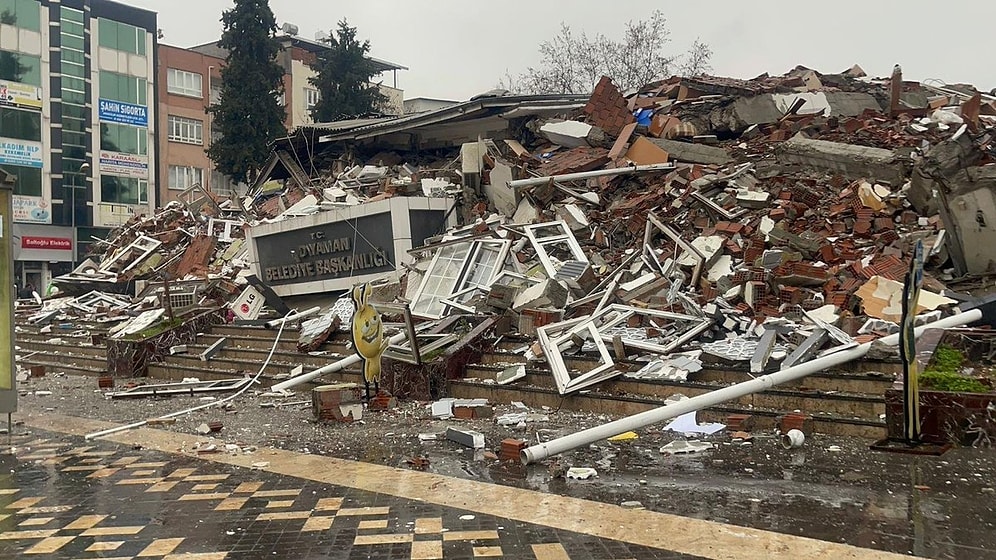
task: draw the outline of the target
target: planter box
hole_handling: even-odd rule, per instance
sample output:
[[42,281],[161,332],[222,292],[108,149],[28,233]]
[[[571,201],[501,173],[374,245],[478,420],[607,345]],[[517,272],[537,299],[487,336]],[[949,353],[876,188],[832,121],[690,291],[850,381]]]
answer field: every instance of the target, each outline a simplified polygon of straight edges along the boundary
[[[996,438],[996,420],[988,408],[996,399],[996,393],[976,394],[921,390],[920,395],[921,435],[923,441],[936,444],[955,443],[963,445],[972,445],[981,438]],[[886,393],[886,420],[889,440],[901,440],[905,438],[903,427],[903,391],[899,389],[888,389]]]

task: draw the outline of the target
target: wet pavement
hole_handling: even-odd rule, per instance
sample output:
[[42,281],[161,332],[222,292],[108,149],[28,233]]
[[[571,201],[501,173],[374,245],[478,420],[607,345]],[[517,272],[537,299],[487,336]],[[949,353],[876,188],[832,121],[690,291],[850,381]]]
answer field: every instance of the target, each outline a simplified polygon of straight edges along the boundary
[[600,559],[645,558],[690,559],[694,557],[397,497],[272,474],[260,469],[248,469],[103,442],[89,443],[81,438],[34,430],[30,435],[16,436],[10,442],[14,452],[0,455],[4,474],[0,480],[0,558],[31,557],[70,558],[151,558],[203,560],[269,558],[334,558],[413,559],[417,558]]
[[2,454],[4,476],[0,477],[0,557],[213,559],[218,558],[534,558],[542,560],[648,558],[900,558],[889,553],[731,525],[446,476],[266,448],[250,453],[215,453],[191,456],[192,443],[225,446],[222,441],[144,428],[86,442],[79,435],[108,427],[107,423],[52,414],[28,414],[11,441],[13,453]]

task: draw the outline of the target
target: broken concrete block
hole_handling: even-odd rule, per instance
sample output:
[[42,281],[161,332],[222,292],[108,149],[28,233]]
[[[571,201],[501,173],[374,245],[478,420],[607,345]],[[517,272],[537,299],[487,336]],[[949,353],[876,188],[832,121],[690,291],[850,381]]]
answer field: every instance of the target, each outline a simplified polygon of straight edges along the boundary
[[736,198],[738,204],[743,207],[756,209],[760,208],[764,208],[769,205],[770,193],[766,192],[741,189],[737,191]]
[[819,140],[815,140],[796,135],[780,145],[777,150],[778,163],[799,165],[805,168],[840,174],[847,178],[854,179],[864,178],[881,181],[897,186],[903,184],[905,176],[904,166],[899,156],[891,150]]
[[547,123],[540,127],[540,132],[546,139],[555,144],[568,148],[572,148],[590,145],[587,139],[594,127],[592,125],[578,121],[561,121],[563,122]]
[[519,290],[511,286],[499,284],[493,284],[490,288],[485,304],[491,307],[502,310],[506,310],[511,308],[514,302]]
[[547,308],[562,309],[566,304],[569,293],[566,284],[554,279],[548,279],[540,283],[524,288],[514,302],[513,307],[515,311],[521,311],[527,309]]
[[471,430],[464,430],[452,427],[448,427],[446,433],[446,438],[449,440],[464,446],[476,449],[481,449],[485,447],[485,437],[483,433]]
[[658,138],[648,140],[667,152],[671,158],[678,161],[708,165],[724,165],[733,161],[725,149],[712,146]]
[[[692,247],[696,249],[703,259],[703,263],[705,267],[711,267],[715,260],[721,253],[726,238],[718,235],[698,237],[690,243]],[[678,264],[684,266],[694,266],[698,260],[694,256],[686,252],[678,259]]]
[[448,418],[453,416],[453,404],[455,399],[451,398],[447,398],[436,401],[431,404],[431,415],[435,418]]

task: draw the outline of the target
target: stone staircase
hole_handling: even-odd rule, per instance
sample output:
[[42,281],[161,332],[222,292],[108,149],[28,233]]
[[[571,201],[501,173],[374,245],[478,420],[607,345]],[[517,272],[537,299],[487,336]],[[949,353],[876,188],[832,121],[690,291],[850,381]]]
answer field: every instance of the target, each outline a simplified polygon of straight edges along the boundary
[[[691,397],[752,378],[745,370],[714,365],[690,375],[686,382],[619,378],[564,397],[558,393],[552,375],[544,362],[529,362],[511,350],[533,343],[529,338],[504,337],[497,346],[466,367],[465,378],[448,382],[448,395],[457,398],[485,398],[494,403],[520,401],[532,407],[546,406],[555,409],[581,410],[614,415],[629,415],[659,406],[669,397],[679,394]],[[811,429],[818,432],[878,439],[885,436],[885,390],[892,386],[898,363],[865,361],[846,364],[840,369],[821,373],[703,411],[699,421],[724,421],[728,414],[750,414],[756,428],[772,428],[781,414],[798,411],[812,416]],[[186,353],[168,356],[160,363],[149,365],[149,376],[159,381],[177,381],[194,376],[204,381],[254,375],[266,359],[278,331],[251,326],[219,325],[198,336],[196,343],[188,344]],[[50,333],[39,333],[37,328],[20,324],[16,335],[20,365],[44,365],[51,371],[97,376],[106,372],[106,346],[91,343],[91,335],[106,335],[106,328],[98,324],[82,323],[73,325],[54,325]],[[299,353],[296,348],[299,333],[296,327],[288,327],[282,332],[271,360],[263,374],[263,387],[268,387],[300,365],[305,373],[351,355],[348,333],[338,333],[311,354]],[[297,391],[307,391],[317,385],[334,382],[362,382],[360,366],[356,365],[298,386]],[[526,378],[501,387],[495,382],[496,376],[511,364],[526,364]],[[581,356],[568,360],[567,366],[586,371],[596,365],[592,359]],[[201,354],[221,338],[227,339],[225,345],[209,359],[201,360]]]

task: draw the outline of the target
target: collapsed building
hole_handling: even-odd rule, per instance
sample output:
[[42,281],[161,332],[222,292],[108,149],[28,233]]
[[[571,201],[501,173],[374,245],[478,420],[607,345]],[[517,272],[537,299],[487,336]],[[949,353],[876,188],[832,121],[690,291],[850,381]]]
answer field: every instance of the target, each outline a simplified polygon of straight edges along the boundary
[[[858,66],[834,75],[799,67],[786,74],[745,80],[711,77],[673,78],[624,93],[604,77],[589,96],[518,96],[496,91],[441,110],[400,117],[373,117],[306,126],[277,142],[270,160],[244,199],[223,201],[196,189],[152,217],[137,217],[111,236],[100,252],[58,281],[62,296],[48,300],[31,320],[41,324],[68,313],[94,314],[119,323],[112,336],[175,328],[177,309],[218,322],[217,310],[232,309],[227,319],[256,320],[265,303],[278,317],[287,313],[286,297],[335,297],[302,327],[302,349],[347,327],[353,304],[340,296],[359,283],[372,283],[377,307],[401,330],[387,356],[415,366],[395,375],[426,376],[426,364],[447,348],[447,380],[463,376],[453,350],[509,338],[526,341],[514,350],[529,363],[545,363],[560,394],[577,393],[614,378],[680,381],[712,363],[741,368],[755,375],[792,367],[898,332],[904,280],[915,245],[923,244],[926,273],[918,309],[920,323],[937,320],[985,289],[986,278],[996,272],[996,249],[990,244],[996,221],[992,133],[996,120],[996,98],[966,86],[940,86],[903,81],[899,67],[888,79],[869,79]],[[120,373],[133,373],[170,347],[161,344],[138,357],[116,350]],[[513,364],[496,377],[499,385],[524,379],[525,367]],[[190,332],[170,343],[188,341],[202,324],[187,322]],[[445,394],[436,383],[423,399]]]

